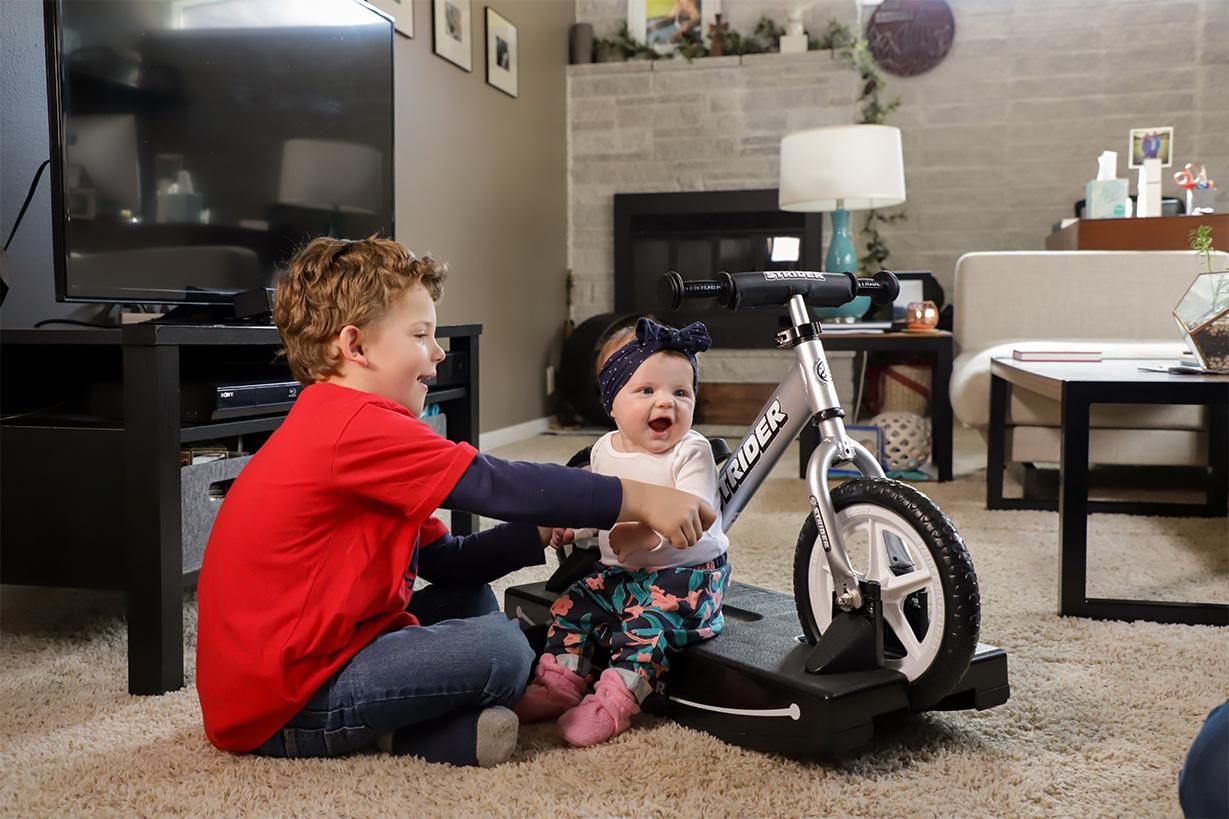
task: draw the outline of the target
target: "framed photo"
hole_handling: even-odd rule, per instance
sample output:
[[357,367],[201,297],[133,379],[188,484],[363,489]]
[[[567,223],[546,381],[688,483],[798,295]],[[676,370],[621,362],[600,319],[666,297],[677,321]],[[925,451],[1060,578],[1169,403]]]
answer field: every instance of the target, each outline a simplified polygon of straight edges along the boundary
[[1149,128],[1134,128],[1130,130],[1128,157],[1128,168],[1140,168],[1145,159],[1161,159],[1161,167],[1170,167],[1173,161],[1173,144],[1174,128],[1170,126]]
[[660,53],[665,54],[673,52],[679,42],[689,39],[701,39],[707,34],[709,26],[715,23],[717,14],[721,11],[721,0],[627,0],[628,30],[632,38],[649,46]]
[[472,35],[471,0],[433,0],[433,51],[466,71],[472,71]]
[[371,5],[393,18],[395,30],[409,38],[414,38],[414,25],[413,4],[412,0],[365,0]]
[[485,11],[486,43],[486,80],[491,85],[514,98],[518,96],[518,62],[519,58],[517,32],[517,27],[497,12],[488,6]]

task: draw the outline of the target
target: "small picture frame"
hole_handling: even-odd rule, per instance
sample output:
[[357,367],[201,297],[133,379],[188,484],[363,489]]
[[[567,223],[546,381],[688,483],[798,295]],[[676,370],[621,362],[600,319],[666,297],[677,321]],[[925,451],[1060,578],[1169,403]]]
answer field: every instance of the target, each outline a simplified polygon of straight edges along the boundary
[[485,11],[486,43],[486,79],[489,84],[514,98],[518,97],[518,74],[519,52],[517,33],[517,27],[500,14],[488,6]]
[[366,0],[369,4],[386,14],[393,19],[395,31],[408,38],[414,38],[414,17],[412,0]]
[[721,0],[627,0],[628,33],[635,40],[645,44],[661,54],[671,54],[683,40],[703,40],[721,9]]
[[433,0],[433,49],[435,53],[468,72],[472,71],[472,33],[471,0]]
[[1128,152],[1128,167],[1132,169],[1142,167],[1144,159],[1161,159],[1161,167],[1170,167],[1173,163],[1173,148],[1174,128],[1170,126],[1146,128],[1134,128],[1130,129]]

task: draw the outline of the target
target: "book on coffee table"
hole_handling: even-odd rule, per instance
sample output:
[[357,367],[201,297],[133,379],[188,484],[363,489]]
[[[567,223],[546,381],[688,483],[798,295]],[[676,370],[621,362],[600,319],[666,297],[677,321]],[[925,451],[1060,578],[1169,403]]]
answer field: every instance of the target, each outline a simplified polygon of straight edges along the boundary
[[1013,359],[1020,361],[1080,362],[1099,362],[1103,359],[1100,351],[1060,349],[1054,350],[1028,349],[1029,350],[1015,349],[1013,353]]

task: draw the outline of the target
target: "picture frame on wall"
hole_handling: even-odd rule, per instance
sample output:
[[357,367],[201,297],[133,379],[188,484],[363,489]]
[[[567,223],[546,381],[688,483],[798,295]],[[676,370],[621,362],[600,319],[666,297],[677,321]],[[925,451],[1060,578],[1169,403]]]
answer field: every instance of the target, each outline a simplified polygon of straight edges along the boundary
[[433,0],[433,49],[435,53],[468,72],[472,71],[472,31],[471,0]]
[[411,40],[414,36],[414,17],[412,0],[364,0],[393,19],[395,30]]
[[634,40],[645,44],[662,54],[672,53],[679,43],[687,39],[703,39],[721,11],[721,0],[627,0],[628,33]]
[[519,47],[516,26],[489,6],[485,10],[486,48],[486,81],[492,86],[514,98],[519,96],[518,82]]
[[1174,129],[1171,125],[1162,127],[1140,128],[1130,128],[1128,159],[1128,168],[1133,169],[1142,167],[1144,160],[1152,158],[1160,159],[1162,167],[1170,167],[1173,163],[1173,147]]

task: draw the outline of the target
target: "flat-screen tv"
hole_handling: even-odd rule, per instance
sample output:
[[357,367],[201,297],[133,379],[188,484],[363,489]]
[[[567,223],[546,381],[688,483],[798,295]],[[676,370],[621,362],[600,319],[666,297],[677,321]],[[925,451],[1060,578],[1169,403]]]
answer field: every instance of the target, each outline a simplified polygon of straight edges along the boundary
[[229,301],[239,291],[267,286],[296,248],[314,236],[363,237],[376,233],[394,236],[393,27],[390,19],[357,0],[55,0],[46,4],[46,21],[56,294],[59,301],[209,304]]

